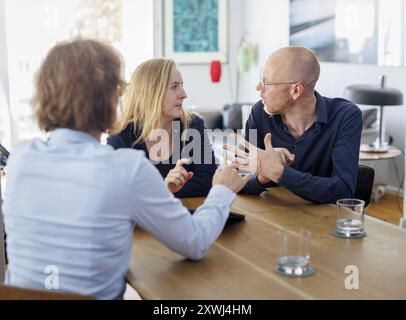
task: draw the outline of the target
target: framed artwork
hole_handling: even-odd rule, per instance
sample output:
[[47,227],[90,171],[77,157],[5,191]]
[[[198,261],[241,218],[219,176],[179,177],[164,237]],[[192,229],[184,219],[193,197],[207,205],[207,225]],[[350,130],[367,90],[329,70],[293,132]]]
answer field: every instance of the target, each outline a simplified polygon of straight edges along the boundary
[[228,0],[164,0],[165,24],[164,36],[165,48],[165,56],[174,59],[177,63],[186,64],[209,63],[214,60],[218,60],[223,63],[227,61],[228,54],[227,50]]
[[390,6],[382,6],[380,0],[290,0],[290,46],[306,46],[313,50],[321,61],[348,63],[370,64],[390,66],[401,66],[406,64],[406,43],[404,35],[406,31],[405,14],[405,0],[393,1]]

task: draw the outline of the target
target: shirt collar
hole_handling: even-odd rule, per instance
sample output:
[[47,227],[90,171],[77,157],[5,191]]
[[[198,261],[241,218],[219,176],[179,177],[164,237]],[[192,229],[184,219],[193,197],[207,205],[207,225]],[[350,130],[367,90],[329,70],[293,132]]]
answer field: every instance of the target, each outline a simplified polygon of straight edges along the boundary
[[[316,108],[317,118],[315,122],[316,123],[326,124],[328,122],[327,115],[327,107],[325,101],[321,95],[316,91],[315,90],[316,102]],[[264,107],[264,112],[271,118],[277,119],[279,122],[283,122],[280,114],[270,114],[266,112]]]
[[100,141],[99,141],[89,134],[84,132],[70,129],[54,129],[50,134],[48,141],[52,142],[53,141],[79,142],[94,143],[100,144]]
[[316,91],[315,90],[315,95],[317,100],[316,105],[317,118],[316,122],[325,124],[328,122],[327,119],[327,107],[325,103],[325,99]]

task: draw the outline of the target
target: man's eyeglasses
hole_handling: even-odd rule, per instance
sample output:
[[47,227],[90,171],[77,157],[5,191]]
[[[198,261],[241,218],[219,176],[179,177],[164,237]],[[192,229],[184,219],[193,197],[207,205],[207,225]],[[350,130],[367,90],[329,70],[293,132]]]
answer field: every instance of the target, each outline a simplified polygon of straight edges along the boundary
[[267,86],[277,85],[290,84],[295,84],[299,82],[276,82],[274,83],[263,80],[261,76],[260,78],[260,82],[264,87]]

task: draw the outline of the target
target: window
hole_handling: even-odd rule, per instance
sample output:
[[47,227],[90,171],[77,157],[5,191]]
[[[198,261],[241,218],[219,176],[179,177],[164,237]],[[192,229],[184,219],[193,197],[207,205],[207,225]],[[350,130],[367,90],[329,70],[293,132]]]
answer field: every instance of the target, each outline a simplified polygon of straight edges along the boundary
[[402,66],[406,64],[405,57],[406,53],[405,44],[406,29],[405,16],[405,0],[392,0],[388,6],[388,1],[380,0],[291,0],[290,23],[290,45],[303,45],[313,49],[321,61],[373,64],[389,66]]
[[126,67],[126,77],[128,78],[137,65],[141,62],[153,56],[153,1],[148,0],[37,0],[7,0],[5,9],[6,17],[7,43],[10,96],[10,110],[18,136],[18,141],[42,135],[41,134],[32,116],[30,100],[33,95],[35,73],[47,52],[56,42],[74,37],[78,35],[104,40],[112,44],[122,53]]

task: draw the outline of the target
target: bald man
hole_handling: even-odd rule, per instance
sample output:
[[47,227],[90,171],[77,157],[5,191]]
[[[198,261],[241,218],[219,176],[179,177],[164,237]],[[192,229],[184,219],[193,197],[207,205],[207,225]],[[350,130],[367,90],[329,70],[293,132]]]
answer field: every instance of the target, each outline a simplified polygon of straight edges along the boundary
[[[360,109],[349,101],[339,98],[329,98],[321,96],[315,89],[320,73],[320,65],[314,53],[306,48],[298,47],[289,47],[278,50],[269,57],[260,73],[260,80],[256,88],[259,92],[262,100],[255,104],[246,125],[246,139],[248,140],[250,130],[257,129],[256,141],[250,141],[253,145],[247,145],[250,153],[242,153],[235,150],[240,168],[257,173],[257,177],[249,182],[244,191],[253,194],[258,194],[273,186],[282,186],[303,198],[318,203],[335,203],[337,199],[353,197],[355,191],[362,125],[362,115]],[[255,158],[256,165],[247,163]]]

